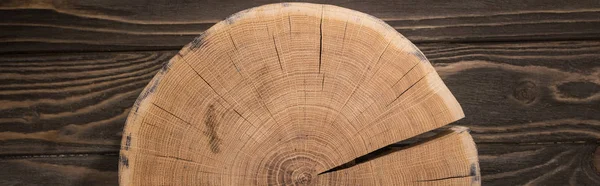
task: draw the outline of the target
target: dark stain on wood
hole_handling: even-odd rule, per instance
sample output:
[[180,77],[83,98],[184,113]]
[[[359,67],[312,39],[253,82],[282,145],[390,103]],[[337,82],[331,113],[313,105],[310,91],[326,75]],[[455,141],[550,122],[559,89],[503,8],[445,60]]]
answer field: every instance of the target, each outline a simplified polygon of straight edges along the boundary
[[470,166],[470,169],[469,174],[472,178],[473,183],[474,182],[478,182],[480,180],[480,176],[477,174],[479,171],[476,164],[474,163],[473,162]]
[[199,48],[205,45],[206,40],[205,39],[206,32],[205,32],[194,38],[190,44],[190,48],[193,52],[194,51]]
[[147,98],[147,97],[155,92],[163,76],[169,71],[172,64],[174,60],[170,60],[166,62],[162,64],[162,66],[158,72],[154,77],[149,84],[147,89],[141,93],[136,102],[134,105],[136,106],[135,113],[137,113],[139,109],[139,103]]
[[129,150],[131,143],[131,133],[127,135],[126,138],[125,146],[125,150]]
[[413,55],[418,58],[421,62],[425,63],[429,63],[429,61],[425,55],[413,44],[410,44],[413,49],[414,50],[410,53]]
[[413,52],[413,56],[414,55],[418,58],[419,58],[420,61],[424,63],[428,63],[429,62],[427,58],[426,58],[424,54],[419,51],[415,51],[417,52]]
[[252,7],[238,12],[231,15],[225,19],[226,23],[231,25],[232,24],[233,24],[238,20],[244,15],[256,7]]
[[172,64],[172,61],[174,60],[171,60],[167,62],[163,64],[163,65],[160,71],[159,72],[160,74],[164,74],[168,72],[169,71]]
[[[141,93],[136,103],[136,105],[139,105],[139,101],[140,102],[144,100],[150,95],[154,93],[159,83],[160,79],[161,78],[156,78],[150,82],[148,89],[147,89]],[[139,108],[136,108],[136,114]]]
[[119,157],[121,165],[123,165],[123,167],[128,168],[129,164],[129,161],[127,157],[125,156],[127,155],[122,154],[121,153]]
[[209,139],[209,143],[211,151],[214,153],[219,153],[220,151],[220,147],[221,139],[218,137],[217,130],[219,126],[217,115],[215,110],[214,105],[210,105],[206,113],[204,123],[206,127],[206,131],[204,133]]

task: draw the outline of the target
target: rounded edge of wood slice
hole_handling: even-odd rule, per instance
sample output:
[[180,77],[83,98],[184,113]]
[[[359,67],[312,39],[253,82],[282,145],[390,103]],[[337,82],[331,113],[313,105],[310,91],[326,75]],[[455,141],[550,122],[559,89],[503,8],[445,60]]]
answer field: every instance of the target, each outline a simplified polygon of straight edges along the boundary
[[[260,6],[239,12],[213,26],[187,45],[162,68],[140,95],[127,119],[120,152],[119,181],[121,185],[245,185],[314,184],[325,175],[321,173],[388,145],[440,127],[464,117],[461,107],[423,54],[409,41],[386,23],[369,15],[337,6],[302,3],[282,3]],[[379,175],[363,171],[344,178],[349,180],[368,179],[380,179]],[[443,171],[455,168],[440,165],[420,176],[439,177]],[[455,146],[441,146],[437,153],[451,152]],[[461,153],[477,153],[474,146]],[[369,163],[371,172],[377,168]],[[400,182],[377,183],[386,185]],[[443,155],[434,157],[444,159]]]

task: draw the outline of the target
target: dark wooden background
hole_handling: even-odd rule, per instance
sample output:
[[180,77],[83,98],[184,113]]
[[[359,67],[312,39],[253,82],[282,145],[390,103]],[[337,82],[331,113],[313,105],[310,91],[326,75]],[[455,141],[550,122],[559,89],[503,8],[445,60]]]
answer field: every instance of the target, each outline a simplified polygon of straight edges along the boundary
[[[600,164],[599,140],[600,136],[600,0],[567,1],[549,0],[424,0],[418,1],[390,0],[332,0],[325,2],[369,13],[384,20],[415,43],[431,61],[465,110],[466,118],[456,123],[470,127],[479,151],[483,185],[600,185],[600,178],[595,165]],[[263,0],[223,0],[219,1],[191,0],[99,0],[0,0],[0,117],[0,185],[117,185],[118,152],[122,128],[130,108],[140,92],[163,63],[170,59],[181,47],[215,23],[240,10],[277,1]]]

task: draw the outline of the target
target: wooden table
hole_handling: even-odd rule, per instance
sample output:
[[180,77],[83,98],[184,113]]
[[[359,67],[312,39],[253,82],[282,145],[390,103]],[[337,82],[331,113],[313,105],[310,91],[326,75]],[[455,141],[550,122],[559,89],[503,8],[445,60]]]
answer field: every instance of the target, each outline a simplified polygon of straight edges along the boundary
[[[430,0],[416,2],[363,0],[357,1],[332,0],[326,3],[358,10],[381,18],[415,43],[427,56],[463,107],[466,117],[455,124],[470,127],[479,151],[483,185],[600,185],[600,177],[595,167],[600,163],[599,139],[600,135],[600,2],[591,0],[575,2],[531,0],[474,1],[458,0],[441,2]],[[130,108],[142,89],[158,69],[184,45],[215,23],[238,11],[273,1],[164,1],[158,2],[105,0],[100,2],[88,0],[54,2],[9,0],[0,2],[0,65],[0,185],[117,185],[118,152],[122,128]]]

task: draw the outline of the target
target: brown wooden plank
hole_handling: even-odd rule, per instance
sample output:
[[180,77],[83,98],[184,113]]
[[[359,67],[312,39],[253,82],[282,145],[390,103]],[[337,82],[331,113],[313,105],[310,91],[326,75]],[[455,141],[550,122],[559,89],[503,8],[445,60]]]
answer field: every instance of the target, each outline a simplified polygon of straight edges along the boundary
[[[470,127],[476,143],[489,142],[519,143],[588,141],[596,143],[600,132],[600,102],[599,57],[600,41],[579,41],[573,42],[446,44],[418,44],[434,65],[462,106],[467,117],[457,123]],[[122,127],[126,118],[126,114],[142,89],[161,65],[176,53],[172,51],[153,52],[94,53],[27,55],[0,55],[0,154],[88,153],[113,151],[118,149]]]
[[600,65],[599,60],[600,42],[561,42],[515,43],[463,44],[449,45],[427,44],[418,45],[432,62],[448,87],[456,97],[464,110],[466,117],[455,123],[470,127],[476,142],[515,142],[520,143],[570,141],[587,141],[596,142],[600,137],[600,91]]
[[[148,49],[178,49],[218,21],[238,11],[264,4],[280,2],[275,0],[259,1],[222,0],[184,1],[170,1],[150,2],[138,0],[125,1],[119,0],[96,1],[92,0],[72,0],[59,2],[10,0],[0,2],[0,43],[0,52],[63,51],[104,51]],[[340,0],[328,1],[307,0],[309,2],[333,4],[364,12],[382,19],[415,42],[466,41],[552,40],[582,38],[600,38],[600,2],[592,0],[573,2],[559,0],[535,1],[506,0],[502,1],[487,1],[463,0],[439,1],[432,0],[418,1],[367,0],[351,1]]]
[[92,185],[118,185],[118,154],[100,155],[74,154],[72,155],[55,155],[16,157],[0,159],[0,185]]
[[134,53],[102,53],[51,55],[32,55],[4,56],[0,57],[0,154],[14,154],[70,152],[101,152],[118,149],[122,128],[131,107],[143,88],[154,75],[161,65],[173,56],[175,52],[138,52]]
[[[590,144],[555,144],[521,145],[497,144],[478,144],[482,181],[482,185],[600,185],[600,177],[593,166],[593,156],[597,146]],[[117,167],[119,159],[118,154],[105,154],[101,155],[85,154],[69,154],[63,155],[26,156],[22,157],[4,157],[0,159],[0,185],[116,185],[118,180]]]
[[600,177],[592,163],[594,161],[593,156],[596,149],[596,145],[584,144],[561,144],[539,145],[514,145],[492,144],[478,144],[478,148],[483,185],[556,185],[600,185]]

